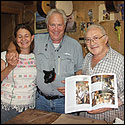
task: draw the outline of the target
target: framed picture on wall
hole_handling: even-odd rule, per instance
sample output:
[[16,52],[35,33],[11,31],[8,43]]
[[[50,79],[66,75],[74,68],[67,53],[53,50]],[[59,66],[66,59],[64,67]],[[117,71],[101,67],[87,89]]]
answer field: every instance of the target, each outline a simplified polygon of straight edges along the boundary
[[34,24],[34,29],[35,33],[47,33],[48,31],[47,30],[47,26],[45,22],[45,17],[42,17],[41,14],[40,16],[38,12],[35,13]]
[[107,21],[111,21],[114,20],[114,12],[110,13],[111,12],[107,12],[105,5],[106,4],[100,4],[99,7],[99,22]]
[[76,22],[74,18],[74,12],[73,14],[67,17],[67,23],[66,28],[66,32],[76,32],[76,27],[77,29],[76,24]]

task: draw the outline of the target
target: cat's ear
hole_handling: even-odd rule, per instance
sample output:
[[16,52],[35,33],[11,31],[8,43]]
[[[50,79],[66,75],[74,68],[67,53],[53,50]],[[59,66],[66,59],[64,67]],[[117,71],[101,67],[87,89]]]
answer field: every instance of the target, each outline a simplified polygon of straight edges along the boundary
[[53,72],[55,72],[55,69],[53,67]]
[[43,70],[44,73],[47,73],[45,72],[47,71]]

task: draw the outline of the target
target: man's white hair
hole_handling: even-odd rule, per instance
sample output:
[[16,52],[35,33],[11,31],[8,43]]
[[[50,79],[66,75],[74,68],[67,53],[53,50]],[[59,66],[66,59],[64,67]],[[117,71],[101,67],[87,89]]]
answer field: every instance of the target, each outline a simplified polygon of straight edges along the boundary
[[61,14],[64,20],[64,24],[66,25],[67,19],[66,15],[64,11],[60,9],[51,9],[48,13],[45,21],[48,26],[48,21],[50,16],[55,13]]
[[92,28],[96,28],[100,29],[100,30],[103,35],[107,33],[106,32],[103,26],[95,24],[90,25],[87,29],[86,34],[88,31],[89,30]]

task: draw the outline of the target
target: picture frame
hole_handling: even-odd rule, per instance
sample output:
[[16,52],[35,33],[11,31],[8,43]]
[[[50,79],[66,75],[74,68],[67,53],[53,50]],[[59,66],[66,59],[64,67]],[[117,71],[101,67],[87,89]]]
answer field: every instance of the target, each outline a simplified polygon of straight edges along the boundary
[[110,13],[112,12],[107,12],[105,5],[106,4],[100,4],[99,7],[99,24],[100,22],[109,21],[113,21],[115,17],[114,16],[114,12]]
[[71,14],[71,15],[67,17],[66,30],[67,34],[69,32],[76,32],[77,26],[76,25],[75,16],[74,18],[74,13]]
[[37,12],[35,12],[34,15],[34,30],[35,34],[40,33],[47,33],[48,31],[47,30],[47,26],[45,22],[45,17],[43,17]]

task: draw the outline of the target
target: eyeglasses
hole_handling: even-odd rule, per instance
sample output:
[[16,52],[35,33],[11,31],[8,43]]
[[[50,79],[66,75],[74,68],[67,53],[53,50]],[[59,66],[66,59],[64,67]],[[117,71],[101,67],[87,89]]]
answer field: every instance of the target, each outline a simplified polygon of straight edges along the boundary
[[98,37],[94,36],[93,38],[85,38],[85,43],[88,44],[92,41],[92,42],[96,42],[104,36],[107,34],[105,34],[100,37]]

